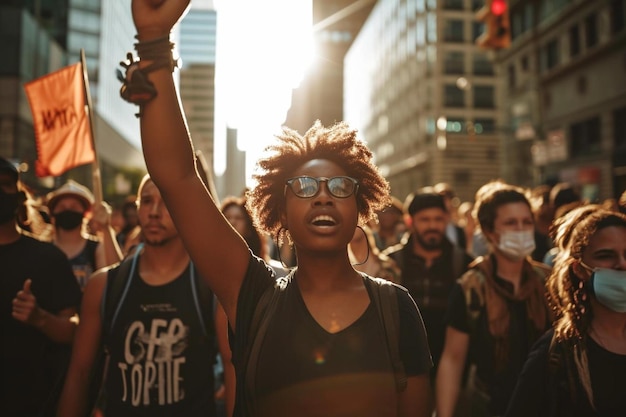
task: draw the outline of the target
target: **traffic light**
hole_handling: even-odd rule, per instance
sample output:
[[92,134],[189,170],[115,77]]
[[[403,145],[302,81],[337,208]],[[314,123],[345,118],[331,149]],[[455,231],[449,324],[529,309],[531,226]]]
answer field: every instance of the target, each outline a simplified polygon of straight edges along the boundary
[[508,4],[507,0],[486,0],[485,4],[476,14],[476,19],[485,24],[485,32],[476,39],[476,44],[487,49],[498,49],[507,48],[510,44],[511,40],[511,36]]

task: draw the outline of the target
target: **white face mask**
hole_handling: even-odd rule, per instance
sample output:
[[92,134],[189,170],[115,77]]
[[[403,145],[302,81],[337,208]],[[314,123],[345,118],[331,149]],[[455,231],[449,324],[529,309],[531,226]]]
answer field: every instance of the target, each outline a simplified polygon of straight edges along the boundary
[[528,230],[524,231],[504,231],[500,232],[500,239],[497,247],[505,254],[513,259],[518,260],[523,259],[532,253],[536,247],[534,234],[534,230]]

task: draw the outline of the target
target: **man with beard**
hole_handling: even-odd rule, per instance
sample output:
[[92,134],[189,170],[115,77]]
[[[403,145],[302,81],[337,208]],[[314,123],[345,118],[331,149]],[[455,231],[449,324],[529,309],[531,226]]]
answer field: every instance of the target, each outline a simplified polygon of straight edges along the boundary
[[[97,404],[103,415],[121,417],[145,415],[196,416],[215,417],[213,365],[216,357],[216,335],[214,320],[214,296],[202,283],[156,186],[146,175],[139,186],[137,205],[143,243],[119,266],[97,271],[89,281],[86,287],[70,364],[57,415],[61,417],[84,417],[91,407],[90,374],[96,372],[98,352],[103,345],[110,356],[104,368],[103,391],[105,401]],[[123,285],[116,285],[123,272]],[[219,323],[221,329],[225,327],[225,314],[224,321]],[[112,289],[123,287],[118,294]],[[109,298],[117,300],[112,306]],[[128,270],[121,269],[130,264]]]
[[407,196],[404,209],[409,234],[400,243],[389,248],[384,252],[395,260],[402,271],[400,284],[407,288],[420,309],[427,333],[434,366],[432,374],[434,377],[443,346],[445,329],[443,317],[447,307],[449,291],[454,283],[466,270],[472,259],[461,247],[452,244],[446,236],[446,228],[450,219],[443,196],[437,193],[429,186]]
[[[19,172],[9,160],[0,157],[0,312],[0,331],[3,341],[1,352],[2,386],[0,393],[0,402],[3,416],[33,416],[50,417],[54,415],[54,409],[67,363],[62,360],[62,355],[69,349],[76,326],[75,320],[70,319],[78,312],[81,298],[81,291],[73,276],[71,267],[64,253],[49,242],[40,241],[17,225],[20,214],[30,212],[25,208],[29,202],[25,188],[19,179]],[[31,224],[32,217],[22,218],[19,223]]]
[[[69,180],[62,186],[47,195],[47,204],[54,227],[53,243],[63,251],[70,260],[76,279],[83,290],[93,271],[115,264],[122,259],[122,253],[115,237],[115,232],[110,223],[111,217],[111,208],[104,202],[95,202],[92,194],[87,188],[73,180]],[[88,233],[85,222],[86,216],[90,217],[89,227],[95,235]]]

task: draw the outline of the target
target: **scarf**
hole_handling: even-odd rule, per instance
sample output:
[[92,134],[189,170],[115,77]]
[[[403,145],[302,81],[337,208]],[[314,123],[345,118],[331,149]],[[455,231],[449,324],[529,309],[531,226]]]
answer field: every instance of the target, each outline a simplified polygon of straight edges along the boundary
[[534,331],[532,335],[534,341],[548,328],[549,310],[545,294],[545,280],[551,269],[538,263],[525,260],[522,269],[522,278],[518,293],[514,294],[495,282],[495,257],[492,255],[486,258],[480,257],[470,264],[470,268],[479,271],[484,278],[481,283],[475,283],[466,288],[475,291],[486,310],[489,332],[495,340],[496,370],[505,364],[508,358],[509,342],[510,311],[506,300],[525,302],[528,321],[531,323]]

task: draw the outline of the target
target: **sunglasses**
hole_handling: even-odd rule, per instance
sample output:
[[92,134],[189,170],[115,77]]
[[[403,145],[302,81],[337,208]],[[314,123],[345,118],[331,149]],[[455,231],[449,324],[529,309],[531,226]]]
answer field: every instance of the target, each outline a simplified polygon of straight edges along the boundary
[[321,182],[326,182],[327,188],[330,194],[337,198],[346,198],[356,193],[358,189],[358,181],[352,177],[344,176],[338,176],[329,178],[321,177],[299,176],[287,180],[286,184],[297,197],[302,198],[311,198],[318,194]]

